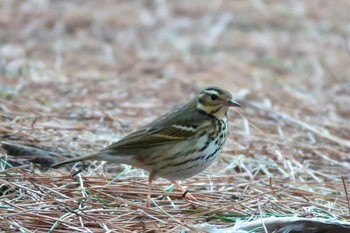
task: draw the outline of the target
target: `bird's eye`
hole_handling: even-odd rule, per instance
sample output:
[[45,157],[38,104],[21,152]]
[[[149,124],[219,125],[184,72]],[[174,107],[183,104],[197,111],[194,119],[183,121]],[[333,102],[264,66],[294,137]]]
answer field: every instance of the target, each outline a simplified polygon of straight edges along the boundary
[[218,95],[214,94],[211,94],[210,98],[211,96],[211,100],[217,100],[218,99]]

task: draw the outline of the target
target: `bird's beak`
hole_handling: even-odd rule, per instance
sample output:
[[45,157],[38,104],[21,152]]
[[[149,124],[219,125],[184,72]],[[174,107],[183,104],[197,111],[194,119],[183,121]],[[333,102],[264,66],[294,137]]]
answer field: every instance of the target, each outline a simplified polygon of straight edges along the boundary
[[233,107],[241,107],[241,105],[237,102],[231,99],[232,100],[227,101],[226,106]]

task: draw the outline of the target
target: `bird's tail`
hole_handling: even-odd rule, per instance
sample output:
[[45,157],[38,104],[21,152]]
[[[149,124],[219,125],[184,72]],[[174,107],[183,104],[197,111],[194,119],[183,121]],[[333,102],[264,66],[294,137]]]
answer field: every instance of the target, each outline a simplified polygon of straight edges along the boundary
[[64,165],[71,163],[83,161],[88,160],[101,160],[101,154],[93,154],[89,155],[76,158],[65,160],[61,162],[56,163],[50,166],[53,168],[57,168]]

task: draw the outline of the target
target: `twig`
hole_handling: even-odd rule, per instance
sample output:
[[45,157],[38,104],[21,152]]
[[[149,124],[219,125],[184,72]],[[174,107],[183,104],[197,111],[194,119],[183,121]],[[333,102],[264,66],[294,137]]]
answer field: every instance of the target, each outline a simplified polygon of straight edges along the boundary
[[340,176],[342,177],[342,180],[345,193],[348,206],[349,210],[349,214],[350,212],[350,202],[347,189],[346,183],[344,175]]

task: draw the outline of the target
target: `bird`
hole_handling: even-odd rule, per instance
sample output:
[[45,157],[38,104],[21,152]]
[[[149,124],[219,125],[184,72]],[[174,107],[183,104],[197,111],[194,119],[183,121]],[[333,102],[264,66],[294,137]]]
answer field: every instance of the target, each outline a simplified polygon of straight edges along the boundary
[[211,165],[220,153],[224,145],[228,135],[228,127],[227,112],[230,107],[241,107],[241,105],[233,99],[230,92],[222,88],[214,86],[209,86],[200,91],[194,98],[187,103],[166,113],[145,126],[127,135],[116,142],[104,148],[96,153],[63,161],[52,165],[53,169],[69,163],[91,160],[105,161],[113,163],[118,163],[130,165],[134,167],[143,169],[148,172],[148,187],[146,203],[146,207],[151,207],[152,181],[159,177],[169,180],[180,190],[185,194],[183,196],[192,201],[197,202],[197,199],[181,186],[179,181],[193,176],[201,172]]

